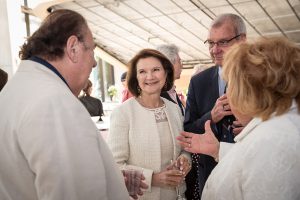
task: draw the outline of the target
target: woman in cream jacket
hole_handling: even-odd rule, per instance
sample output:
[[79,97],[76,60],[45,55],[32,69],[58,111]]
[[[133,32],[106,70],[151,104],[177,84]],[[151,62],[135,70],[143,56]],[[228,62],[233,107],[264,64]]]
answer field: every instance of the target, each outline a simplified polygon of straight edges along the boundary
[[[176,142],[176,137],[182,130],[182,115],[177,105],[159,96],[162,91],[167,91],[173,86],[173,66],[167,58],[156,50],[149,49],[145,49],[141,51],[131,60],[127,78],[129,91],[136,97],[128,100],[114,110],[111,115],[110,128],[108,143],[113,153],[115,159],[122,169],[138,169],[143,171],[148,188],[140,198],[143,200],[176,200],[176,186],[183,186],[183,181],[190,168],[189,162],[190,158],[188,153],[182,151],[181,147]],[[183,187],[180,187],[180,193],[184,194]],[[178,167],[174,168],[176,162]]]

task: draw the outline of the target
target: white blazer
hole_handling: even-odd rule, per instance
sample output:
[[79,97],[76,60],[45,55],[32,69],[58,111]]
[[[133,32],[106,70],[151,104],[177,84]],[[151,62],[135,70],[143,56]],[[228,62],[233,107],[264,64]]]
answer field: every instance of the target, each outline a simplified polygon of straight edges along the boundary
[[91,119],[89,114],[80,101],[71,92],[67,85],[52,71],[40,64],[32,61],[22,61],[17,72],[7,84],[0,94],[0,200],[32,200],[43,199],[60,200],[64,199],[81,200],[117,200],[130,199],[122,176],[106,143],[99,135],[98,131]]
[[236,143],[231,145],[231,148],[227,148],[228,152],[221,156],[220,161],[210,175],[203,190],[202,199],[205,200],[263,200],[296,200],[300,199],[300,117],[295,102],[289,111],[279,116],[272,116],[268,121],[263,121],[258,118],[253,118],[243,130],[235,139]]
[[[130,168],[143,169],[143,172],[146,178],[146,182],[149,186],[149,188],[140,199],[143,200],[156,200],[160,199],[160,188],[156,187],[151,187],[151,181],[153,172],[161,171],[161,155],[159,135],[154,114],[140,105],[135,98],[131,98],[113,110],[110,119],[110,132],[108,138],[108,143],[111,149],[116,162],[123,168]],[[169,126],[171,130],[172,140],[174,146],[173,159],[174,161],[182,152],[190,160],[190,155],[182,150],[180,146],[176,141],[176,137],[183,129],[183,118],[178,106],[169,100],[162,98],[166,106],[166,113],[168,120]]]

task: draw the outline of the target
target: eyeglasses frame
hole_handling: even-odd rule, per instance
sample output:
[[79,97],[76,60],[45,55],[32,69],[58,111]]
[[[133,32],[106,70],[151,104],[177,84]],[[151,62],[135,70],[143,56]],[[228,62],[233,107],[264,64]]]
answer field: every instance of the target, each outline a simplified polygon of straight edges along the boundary
[[[239,34],[227,40],[223,39],[215,42],[210,40],[208,40],[204,41],[204,44],[208,45],[209,49],[213,48],[216,44],[219,47],[227,47],[232,40],[236,39],[241,36],[243,35],[241,34]],[[225,44],[220,45],[220,43],[224,42],[223,43]]]

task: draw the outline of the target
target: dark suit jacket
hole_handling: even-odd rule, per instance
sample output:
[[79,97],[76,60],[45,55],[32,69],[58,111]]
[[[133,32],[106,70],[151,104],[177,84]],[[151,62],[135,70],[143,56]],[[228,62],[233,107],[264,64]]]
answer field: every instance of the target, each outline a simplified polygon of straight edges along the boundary
[[170,101],[171,101],[176,104],[177,104],[178,101],[178,105],[180,109],[183,116],[184,116],[184,107],[177,94],[176,93],[177,102],[174,101],[170,96],[168,92],[162,92],[160,96],[165,98],[169,100]]
[[[218,74],[218,67],[214,66],[192,77],[189,87],[188,93],[185,113],[184,128],[185,131],[201,134],[205,132],[204,126],[206,121],[211,119],[211,111],[216,101],[219,97]],[[213,169],[215,167],[216,163],[212,157],[206,155],[192,154],[192,169],[186,178],[187,186],[187,190],[186,195],[188,199],[201,199],[202,190],[209,175]],[[233,137],[227,137],[227,133],[222,133],[222,120],[216,124],[212,124],[211,127],[219,141],[233,142]]]

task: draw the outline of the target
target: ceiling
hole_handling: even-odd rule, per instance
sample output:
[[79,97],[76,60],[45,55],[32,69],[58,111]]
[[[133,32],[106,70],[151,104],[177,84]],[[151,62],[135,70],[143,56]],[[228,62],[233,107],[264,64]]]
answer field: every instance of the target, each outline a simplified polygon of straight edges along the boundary
[[65,8],[74,10],[80,13],[86,18],[95,38],[95,40],[98,46],[123,63],[127,63],[138,51],[144,48],[154,48],[160,44],[176,44],[180,49],[180,55],[185,68],[191,68],[197,64],[206,64],[211,62],[207,47],[202,43],[207,39],[208,28],[213,18],[222,13],[235,13],[241,16],[245,20],[248,34],[248,38],[252,39],[261,36],[277,36],[281,35],[288,38],[296,43],[300,46],[300,0],[74,0],[52,6],[55,9]]

